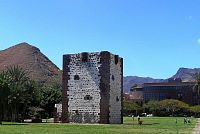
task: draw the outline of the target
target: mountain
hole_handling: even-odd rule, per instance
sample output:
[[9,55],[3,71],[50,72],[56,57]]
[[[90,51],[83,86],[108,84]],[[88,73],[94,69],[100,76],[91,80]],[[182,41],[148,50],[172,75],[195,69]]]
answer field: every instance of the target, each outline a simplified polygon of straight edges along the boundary
[[200,68],[196,68],[192,69],[188,68],[179,68],[179,69],[175,75],[170,78],[176,79],[174,78],[180,78],[183,80],[181,81],[189,82],[194,81],[194,75],[199,72],[200,72]]
[[149,77],[145,77],[131,76],[126,76],[125,78],[124,76],[123,82],[123,86],[124,92],[129,92],[131,87],[136,84],[138,85],[142,85],[143,83],[158,82],[164,82],[164,80],[162,79],[154,79]]
[[61,81],[62,73],[60,69],[53,63],[43,54],[41,52],[39,49],[27,43],[21,43],[14,46],[4,50],[0,51],[0,72],[6,69],[7,67],[17,65],[21,67],[25,70],[26,70],[30,78],[33,80],[39,81],[41,83],[48,84],[52,84],[56,83],[60,85],[61,85]]

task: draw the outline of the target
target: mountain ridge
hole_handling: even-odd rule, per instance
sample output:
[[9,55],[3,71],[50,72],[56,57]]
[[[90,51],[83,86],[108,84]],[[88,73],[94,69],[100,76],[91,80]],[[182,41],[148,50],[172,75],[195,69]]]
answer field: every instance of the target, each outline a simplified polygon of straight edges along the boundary
[[136,84],[138,85],[142,85],[144,83],[149,83],[154,82],[152,83],[157,82],[163,82],[166,80],[162,79],[155,79],[150,77],[146,77],[132,76],[126,76],[125,78],[124,76],[123,83],[123,88],[124,92],[129,92],[131,87]]
[[196,73],[200,72],[200,68],[186,68],[182,67],[180,68],[179,68],[176,74],[171,77],[171,78],[176,79],[176,78],[180,78],[183,80],[181,81],[190,82],[195,81],[194,76]]

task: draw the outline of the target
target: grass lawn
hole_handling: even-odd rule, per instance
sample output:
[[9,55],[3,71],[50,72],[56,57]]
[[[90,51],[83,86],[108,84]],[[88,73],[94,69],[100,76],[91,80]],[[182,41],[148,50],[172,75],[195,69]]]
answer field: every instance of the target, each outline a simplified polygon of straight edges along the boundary
[[[4,123],[4,125],[0,126],[0,134],[174,134],[179,133],[183,134],[188,134],[192,133],[192,129],[193,129],[197,120],[198,119],[192,119],[192,124],[188,125],[183,123],[183,118],[179,117],[180,118],[170,117],[150,117],[141,118],[142,121],[143,119],[143,125],[140,126],[136,124],[136,120],[135,118],[135,123],[133,126],[133,122],[131,118],[132,117],[125,117],[124,120],[124,124],[122,125],[91,125],[69,124],[31,124],[9,123]],[[177,125],[176,122],[176,118],[177,120]]]

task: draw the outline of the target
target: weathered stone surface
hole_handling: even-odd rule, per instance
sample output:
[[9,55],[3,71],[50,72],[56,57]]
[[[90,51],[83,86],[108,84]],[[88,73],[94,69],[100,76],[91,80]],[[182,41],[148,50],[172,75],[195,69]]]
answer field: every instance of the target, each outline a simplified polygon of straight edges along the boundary
[[121,106],[122,101],[121,101],[123,97],[122,96],[121,92],[122,90],[122,86],[120,81],[121,81],[123,75],[121,71],[122,64],[121,64],[119,56],[117,56],[111,55],[110,60],[110,92],[110,96],[109,105],[110,103],[109,112],[109,121],[111,124],[116,123],[121,123],[121,116],[122,104]]
[[63,122],[88,123],[101,123],[105,124],[109,123],[116,124],[122,123],[122,112],[121,114],[122,106],[122,75],[123,77],[122,70],[122,59],[106,51],[105,52],[87,53],[83,53],[67,55],[63,55],[63,101],[62,99],[63,111],[62,116]]

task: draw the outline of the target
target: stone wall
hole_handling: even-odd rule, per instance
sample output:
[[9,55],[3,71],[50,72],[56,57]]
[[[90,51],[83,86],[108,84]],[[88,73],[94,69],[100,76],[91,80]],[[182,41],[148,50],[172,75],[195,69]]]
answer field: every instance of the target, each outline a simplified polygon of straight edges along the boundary
[[84,54],[78,54],[70,55],[70,61],[68,66],[69,68],[68,77],[69,75],[68,85],[68,89],[67,93],[68,97],[68,116],[69,122],[84,123],[98,123],[100,119],[99,114],[100,116],[100,89],[99,87],[100,83],[100,79],[101,77],[99,73],[99,69],[97,69],[101,66],[99,53],[89,53],[87,61],[82,61],[83,59]]
[[100,93],[101,97],[100,104],[100,123],[103,124],[107,124],[111,123],[109,121],[109,106],[110,90],[110,53],[108,52],[101,52],[100,56],[101,58],[100,63],[101,61],[102,67],[101,65],[99,72],[100,70],[101,77],[100,84],[100,88],[101,92]]
[[121,115],[122,113],[122,98],[123,98],[121,93],[122,91],[122,87],[121,80],[123,75],[121,71],[121,69],[123,65],[121,61],[121,57],[120,59],[118,55],[111,55],[110,68],[110,95],[109,106],[110,104],[109,111],[109,122],[112,124],[118,124],[122,123]]
[[63,122],[88,123],[99,123],[106,124],[110,123],[114,124],[118,123],[122,123],[121,104],[122,79],[121,58],[117,57],[118,63],[116,63],[116,56],[106,51],[105,52],[87,53],[83,53],[67,55],[64,55],[63,68],[63,98],[62,102],[63,106],[63,112],[62,116]]
[[64,55],[63,58],[63,67],[62,86],[63,90],[62,91],[62,122],[65,123],[69,123],[69,119],[68,104],[68,99],[69,101],[67,91],[69,91],[68,88],[68,81],[70,78],[68,73],[70,72],[70,69],[68,65],[70,64],[70,55]]

